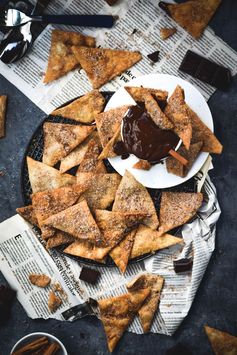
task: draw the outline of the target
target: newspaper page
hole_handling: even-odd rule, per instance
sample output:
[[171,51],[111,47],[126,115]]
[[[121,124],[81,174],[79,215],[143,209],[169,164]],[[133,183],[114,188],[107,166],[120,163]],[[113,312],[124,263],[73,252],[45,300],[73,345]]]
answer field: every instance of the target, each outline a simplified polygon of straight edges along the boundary
[[[157,0],[120,0],[117,5],[111,7],[102,0],[79,1],[75,0],[59,1],[53,0],[47,9],[48,13],[86,13],[90,14],[97,13],[111,14],[120,16],[115,25],[112,29],[79,29],[83,33],[96,37],[98,46],[131,50],[139,50],[144,57],[141,61],[109,83],[103,86],[102,90],[115,90],[137,76],[152,73],[165,73],[178,76],[192,83],[204,96],[207,101],[216,89],[179,71],[179,66],[187,50],[190,49],[220,64],[229,67],[234,76],[237,72],[237,53],[213,33],[211,29],[207,28],[200,40],[195,40],[160,9]],[[32,49],[22,60],[14,64],[6,65],[0,61],[0,72],[4,76],[46,113],[50,113],[54,109],[62,104],[91,90],[91,85],[84,71],[79,69],[71,72],[57,81],[47,85],[43,84],[43,77],[46,69],[50,43],[51,31],[53,27],[49,24],[36,40]],[[178,29],[177,33],[166,41],[160,39],[159,33],[161,27],[174,27]],[[160,51],[160,59],[158,63],[154,63],[146,56],[156,50]],[[78,30],[77,27],[61,27],[66,30]]]
[[[124,275],[115,267],[92,267],[101,273],[100,279],[95,285],[91,285],[79,279],[82,264],[54,250],[48,252],[44,247],[44,243],[36,229],[26,222],[17,214],[0,224],[0,270],[12,288],[16,289],[18,298],[30,318],[47,318],[51,317],[62,320],[75,320],[87,314],[94,314],[98,316],[98,310],[94,307],[88,311],[90,298],[97,300],[103,298],[119,295],[127,292],[126,284],[135,277],[144,272],[150,272],[158,274],[164,277],[165,281],[161,296],[159,311],[156,313],[151,330],[152,332],[172,335],[188,313],[215,246],[215,226],[220,214],[220,210],[214,185],[206,175],[212,159],[208,159],[196,177],[197,189],[202,191],[205,197],[204,202],[195,219],[190,223],[183,226],[182,233],[184,241],[184,246],[180,245],[161,250],[156,254],[143,262],[139,262],[129,265]],[[55,314],[50,313],[47,306],[48,294],[55,283],[60,283],[67,296],[63,298],[63,303]],[[188,256],[194,255],[192,271],[175,274],[173,267],[173,260]],[[52,278],[51,286],[44,289],[40,289],[30,283],[28,277],[30,273],[44,273]],[[128,330],[137,333],[143,333],[139,319],[137,316]],[[206,177],[205,182],[202,176]],[[64,316],[69,313],[69,317]]]

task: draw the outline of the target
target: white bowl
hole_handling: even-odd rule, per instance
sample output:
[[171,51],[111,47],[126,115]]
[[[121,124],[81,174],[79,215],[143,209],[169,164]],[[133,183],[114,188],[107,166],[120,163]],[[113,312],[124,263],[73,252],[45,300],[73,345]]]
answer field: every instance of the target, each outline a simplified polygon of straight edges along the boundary
[[15,351],[26,345],[32,341],[40,337],[45,336],[51,341],[53,342],[57,342],[60,346],[60,350],[57,353],[57,355],[68,355],[68,353],[61,341],[54,336],[50,334],[42,332],[34,332],[36,333],[31,333],[27,335],[22,338],[15,344],[10,353],[11,354]]

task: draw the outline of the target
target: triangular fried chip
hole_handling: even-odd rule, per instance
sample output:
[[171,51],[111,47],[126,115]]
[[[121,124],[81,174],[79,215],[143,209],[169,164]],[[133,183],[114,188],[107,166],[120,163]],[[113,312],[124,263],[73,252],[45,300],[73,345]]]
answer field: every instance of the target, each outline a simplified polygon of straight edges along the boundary
[[31,205],[15,209],[17,213],[28,222],[33,225],[34,225],[38,226],[38,222],[34,209],[32,205]]
[[91,82],[94,89],[98,89],[99,88],[135,64],[142,59],[140,52],[135,52],[119,50],[98,48],[79,47],[73,46],[72,49],[73,52],[81,66],[85,71],[88,77]]
[[55,235],[47,240],[46,249],[49,249],[66,244],[67,244],[71,243],[75,241],[75,238],[68,234],[60,231],[55,231]]
[[52,291],[50,291],[49,294],[48,303],[48,307],[51,313],[57,312],[56,311],[60,306],[62,304],[62,300]]
[[163,6],[168,13],[175,21],[195,38],[198,39],[202,34],[221,2],[221,0],[190,0],[180,4],[164,4]]
[[190,220],[196,213],[202,204],[203,198],[203,193],[171,192],[162,192],[161,198],[160,211],[160,226],[158,231],[164,233],[175,228],[184,224]]
[[0,95],[0,138],[3,138],[5,135],[5,121],[6,113],[7,101],[7,97],[6,95],[2,95],[1,97]]
[[121,135],[121,125],[119,124],[117,129],[113,136],[105,146],[102,151],[98,158],[99,159],[101,160],[104,159],[117,156],[116,152],[115,154],[113,147],[114,148],[115,143],[122,140]]
[[98,301],[98,305],[100,310],[100,315],[104,328],[106,334],[109,351],[112,352],[125,331],[148,296],[151,290],[142,290],[138,292],[134,292],[134,294],[124,294],[120,296],[103,299]]
[[132,97],[136,102],[144,102],[147,94],[151,94],[157,101],[159,103],[166,103],[168,96],[168,92],[157,89],[140,87],[133,87],[128,86],[124,87],[126,90]]
[[152,166],[148,161],[144,160],[139,160],[138,162],[133,165],[133,167],[134,169],[147,170],[147,171],[151,169]]
[[80,66],[71,49],[71,45],[82,46],[95,47],[95,39],[92,37],[85,36],[79,33],[73,32],[69,32],[58,30],[53,30],[51,37],[51,46],[49,55],[47,68],[44,79],[44,83],[48,83],[61,77],[66,74],[70,71]]
[[143,220],[147,215],[146,213],[134,213],[130,212],[126,213],[116,212],[104,210],[95,210],[95,219],[98,226],[103,236],[103,239],[101,245],[107,247],[107,245],[111,249],[121,241],[125,235],[129,233],[133,229],[137,227]]
[[147,94],[145,98],[145,107],[151,118],[158,127],[162,129],[167,130],[173,129],[174,125],[173,124],[163,112],[156,101],[151,94]]
[[177,29],[175,28],[161,28],[160,31],[160,36],[162,40],[166,40],[167,39],[177,32]]
[[70,104],[55,110],[50,114],[56,116],[61,116],[83,123],[92,123],[95,119],[95,115],[102,112],[105,104],[105,100],[102,94],[98,90],[94,90],[75,100]]
[[58,170],[43,163],[35,160],[27,156],[27,164],[28,168],[29,178],[31,185],[32,191],[33,193],[52,189],[57,188],[64,186],[76,184],[76,177],[68,174],[61,174]]
[[111,250],[110,255],[115,263],[122,273],[125,273],[130,256],[135,237],[136,233],[136,229],[134,229],[126,235],[120,243]]
[[64,248],[64,252],[71,255],[89,259],[94,260],[101,263],[104,263],[104,257],[108,254],[111,249],[110,247],[99,247],[91,243],[84,241],[77,240],[71,244],[65,249]]
[[181,177],[185,177],[187,175],[195,160],[202,148],[203,143],[201,142],[196,142],[198,143],[191,144],[189,148],[189,150],[187,150],[182,145],[182,147],[178,149],[178,153],[184,158],[188,160],[188,164],[186,166],[182,164],[181,163],[181,162],[171,156],[166,159],[166,168],[168,172],[176,175]]
[[221,154],[222,152],[223,147],[216,137],[215,136],[211,131],[201,120],[195,112],[191,110],[191,108],[187,106],[188,108],[189,115],[191,119],[192,129],[192,138],[191,143],[193,144],[201,141],[203,142],[202,151],[217,154]]
[[50,226],[67,233],[76,238],[92,242],[94,244],[99,244],[101,241],[101,234],[99,229],[91,213],[87,204],[86,199],[56,214],[49,217],[45,222],[46,225]]
[[237,337],[230,334],[226,332],[224,332],[208,326],[204,326],[204,328],[210,342],[215,355],[237,355]]
[[130,106],[126,105],[120,107],[118,107],[99,114],[95,117],[96,124],[100,140],[103,148],[107,145],[117,131],[119,126],[121,125],[122,120]]
[[159,223],[155,207],[153,202],[146,188],[134,178],[132,174],[128,171],[126,171],[123,177],[116,193],[115,200],[113,206],[113,211],[118,212],[127,212],[131,211],[141,213],[147,213],[151,216],[145,219],[144,219],[143,223],[153,229],[157,228]]
[[50,166],[54,166],[59,160],[63,158],[67,155],[77,146],[90,135],[90,134],[95,128],[94,126],[76,125],[65,124],[59,123],[45,122],[43,126],[44,134],[44,148],[42,162]]
[[160,295],[164,282],[164,278],[158,275],[154,274],[150,274],[146,273],[139,276],[127,284],[128,291],[132,293],[136,292],[140,290],[145,290],[150,289],[150,295],[146,299],[144,303],[138,312],[140,318],[144,333],[149,332],[153,321],[154,316],[159,304],[160,299]]
[[44,274],[30,274],[29,277],[30,283],[36,286],[44,288],[48,286],[50,284],[51,280],[52,279],[48,276]]
[[99,141],[98,132],[94,131],[88,136],[88,137],[73,150],[65,157],[62,159],[61,160],[60,168],[60,172],[64,173],[65,172],[76,166],[80,164],[88,148],[88,145],[91,139],[93,139],[98,138],[98,142]]
[[158,231],[154,231],[147,227],[141,225],[138,229],[136,234],[135,237],[130,257],[130,259],[135,258],[142,255],[155,252],[159,250],[164,249],[169,247],[183,242],[183,240],[184,239],[175,237],[169,234],[164,234]]
[[99,140],[91,139],[89,143],[88,144],[87,150],[83,158],[77,171],[77,175],[78,174],[82,172],[90,172],[104,174],[102,173],[107,173],[104,163],[100,160],[98,158],[101,152],[101,147],[98,141]]
[[121,180],[121,178],[117,173],[109,174],[103,174],[85,173],[81,173],[77,175],[77,182],[82,188],[87,191],[82,195],[86,199],[89,206],[92,210],[99,209],[105,209],[109,207],[112,203],[114,201],[115,195]]
[[63,187],[51,190],[49,190],[32,194],[31,198],[35,214],[42,232],[42,238],[45,239],[52,237],[56,231],[48,226],[44,226],[44,221],[51,216],[60,212],[73,205],[77,203],[84,189],[77,185],[72,185],[74,186]]
[[168,103],[165,108],[165,113],[166,115],[174,125],[174,131],[182,140],[184,145],[186,149],[189,149],[190,144],[192,136],[192,128],[191,121],[188,110],[186,104],[184,100],[184,93],[183,89],[179,86],[177,86],[168,101]]

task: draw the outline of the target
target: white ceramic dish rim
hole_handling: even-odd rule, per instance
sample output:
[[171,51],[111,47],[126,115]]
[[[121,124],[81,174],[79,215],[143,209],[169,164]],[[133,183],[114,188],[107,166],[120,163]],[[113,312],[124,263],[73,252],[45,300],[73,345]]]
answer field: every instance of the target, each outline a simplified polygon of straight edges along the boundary
[[33,332],[35,333],[31,333],[27,335],[26,335],[17,341],[17,342],[13,347],[10,353],[11,354],[15,351],[16,351],[18,346],[25,340],[32,337],[37,336],[42,337],[40,336],[45,336],[52,340],[56,342],[61,346],[61,350],[63,351],[63,355],[68,355],[68,353],[65,347],[61,341],[53,335],[48,333],[42,332]]

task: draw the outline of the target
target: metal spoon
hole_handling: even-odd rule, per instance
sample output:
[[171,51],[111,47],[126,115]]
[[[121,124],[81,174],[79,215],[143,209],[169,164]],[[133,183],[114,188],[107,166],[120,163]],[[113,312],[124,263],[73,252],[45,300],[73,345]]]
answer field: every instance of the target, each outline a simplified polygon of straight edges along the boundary
[[[0,44],[0,58],[3,62],[7,64],[15,62],[23,57],[29,49],[33,43],[37,36],[36,33],[42,27],[37,24],[28,23],[20,27],[15,28],[11,30],[5,34],[1,43]],[[48,4],[50,0],[39,0],[36,4],[32,11],[32,14],[41,13],[45,8]]]

